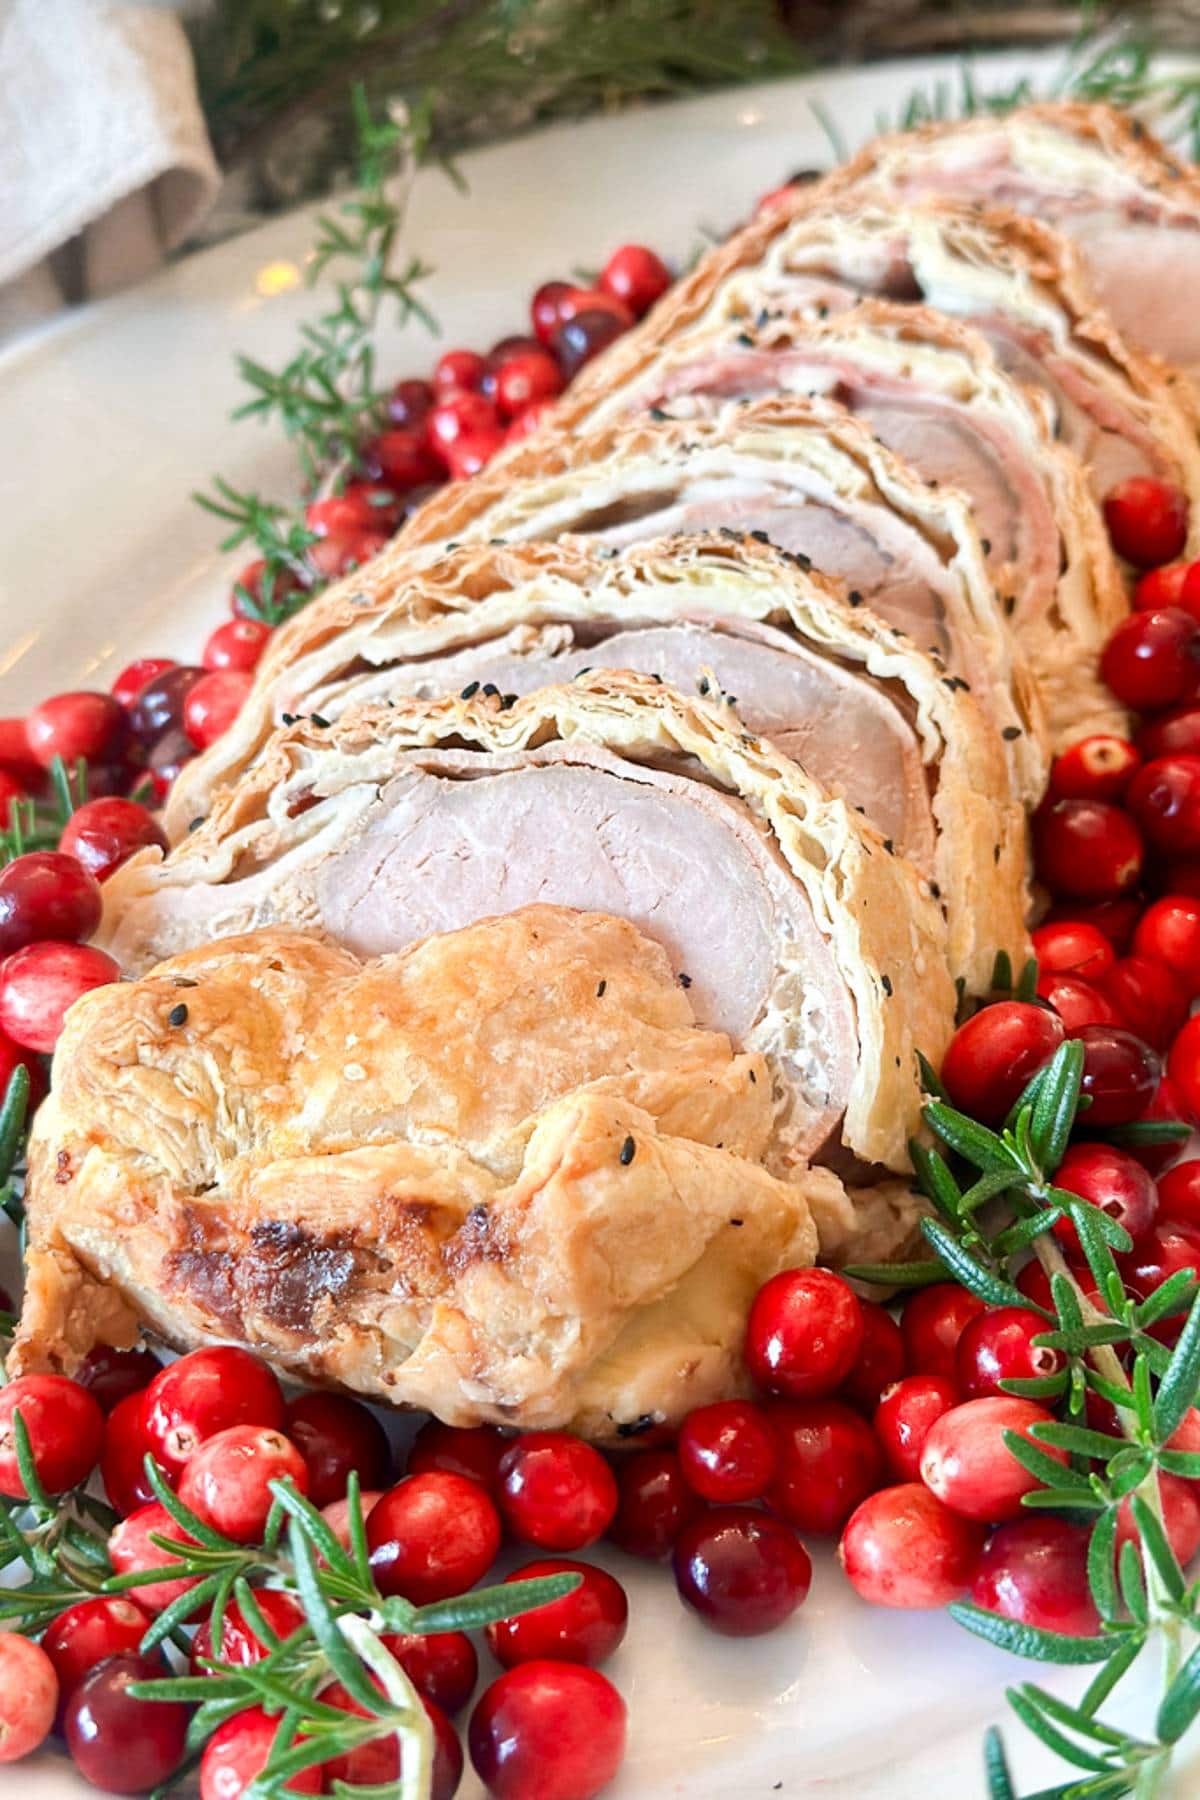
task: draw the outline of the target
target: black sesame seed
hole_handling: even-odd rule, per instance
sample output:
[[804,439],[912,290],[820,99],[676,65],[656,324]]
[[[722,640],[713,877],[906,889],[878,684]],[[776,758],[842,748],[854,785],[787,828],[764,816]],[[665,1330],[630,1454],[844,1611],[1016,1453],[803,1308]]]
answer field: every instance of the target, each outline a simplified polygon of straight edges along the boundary
[[1012,741],[1020,737],[1022,734],[1021,728],[1014,726],[1008,726],[1003,729],[1002,736],[1006,741]]
[[890,997],[894,991],[892,982],[890,978],[886,973],[881,976],[881,984],[885,994]]
[[684,972],[680,972],[678,979],[681,986],[685,989],[691,988],[692,983],[692,979],[690,975]]
[[607,982],[606,978],[602,978],[599,983],[596,992],[596,997],[603,997],[607,988]]
[[315,712],[310,715],[310,722],[320,728],[328,728],[330,724],[330,720]]
[[630,1135],[625,1138],[619,1153],[619,1160],[622,1166],[629,1166],[633,1161],[636,1151],[634,1136]]
[[622,1438],[627,1438],[643,1434],[654,1427],[655,1421],[652,1414],[643,1414],[633,1421],[618,1423],[616,1427],[617,1435]]
[[498,697],[500,692],[496,684],[490,682],[483,685],[482,691],[485,696],[492,697]]
[[465,700],[469,700],[479,691],[480,685],[479,680],[474,680],[466,685],[460,692],[460,699]]
[[990,555],[992,548],[992,544],[990,539],[983,537],[980,541],[982,550],[985,556]]
[[298,715],[296,715],[285,712],[281,714],[281,720],[284,726],[289,727],[297,722]]
[[756,529],[751,531],[749,535],[751,539],[760,543],[766,544],[770,542],[768,534],[766,531]]
[[741,1218],[731,1218],[729,1221],[730,1226],[734,1228],[741,1228],[745,1221]]
[[755,1072],[752,1068],[748,1071],[750,1083],[753,1085],[757,1085],[757,1077]]
[[894,841],[890,836],[883,839],[884,849],[890,854],[894,854],[895,847]]
[[185,1003],[180,1002],[173,1007],[168,1014],[167,1022],[169,1026],[175,1028],[183,1026],[187,1021],[190,1011]]
[[489,1215],[487,1205],[478,1204],[470,1208],[466,1216],[466,1222],[477,1229],[487,1224]]
[[857,607],[863,604],[863,596],[860,590],[854,589],[850,589],[848,596],[849,605]]

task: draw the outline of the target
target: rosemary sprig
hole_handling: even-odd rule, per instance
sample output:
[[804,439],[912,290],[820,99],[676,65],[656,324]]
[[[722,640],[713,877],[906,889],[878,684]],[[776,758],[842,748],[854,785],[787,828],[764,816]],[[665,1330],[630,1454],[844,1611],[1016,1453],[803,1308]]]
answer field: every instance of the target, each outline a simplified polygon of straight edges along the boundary
[[71,815],[88,797],[87,763],[80,757],[69,770],[60,756],[55,756],[48,771],[51,793],[48,800],[22,799],[11,801],[8,826],[0,831],[0,868],[29,851],[55,848]]

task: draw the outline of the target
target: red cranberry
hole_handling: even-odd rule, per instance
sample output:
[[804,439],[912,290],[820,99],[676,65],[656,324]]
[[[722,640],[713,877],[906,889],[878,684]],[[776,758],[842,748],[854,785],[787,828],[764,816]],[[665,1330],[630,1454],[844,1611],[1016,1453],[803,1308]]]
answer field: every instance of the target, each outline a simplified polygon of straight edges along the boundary
[[491,1425],[458,1429],[432,1418],[416,1434],[409,1451],[406,1468],[408,1474],[445,1470],[477,1481],[494,1496],[499,1487],[499,1462],[512,1441]]
[[1093,984],[1081,978],[1065,974],[1043,974],[1038,977],[1037,995],[1046,1002],[1062,1022],[1067,1034],[1073,1036],[1084,1026],[1102,1024],[1117,1025],[1122,1023],[1121,1016],[1112,1001]]
[[259,620],[238,618],[227,621],[215,629],[207,639],[202,655],[203,666],[210,671],[252,671],[260,660],[272,633],[272,627]]
[[[921,1476],[928,1488],[954,1511],[967,1518],[999,1523],[1022,1515],[1022,1497],[1042,1484],[1015,1459],[1004,1440],[1006,1432],[1013,1431],[1028,1439],[1031,1425],[1050,1421],[1052,1414],[1034,1401],[1010,1396],[996,1396],[970,1400],[952,1409],[935,1422],[927,1436],[921,1457]],[[1043,1453],[1066,1465],[1067,1453],[1041,1444]]]
[[39,763],[34,759],[27,740],[25,719],[21,717],[0,717],[0,767],[21,789],[30,792],[39,791],[45,786],[45,773]]
[[988,1309],[969,1322],[959,1341],[956,1357],[957,1382],[964,1398],[971,1399],[1003,1393],[1001,1382],[1015,1379],[1026,1380],[1055,1374],[1066,1365],[1061,1351],[1034,1346],[1033,1339],[1050,1329],[1047,1321],[1037,1312],[1016,1305]]
[[233,725],[253,685],[253,675],[248,671],[226,669],[209,672],[188,694],[184,709],[184,727],[188,737],[197,750],[207,749]]
[[462,390],[448,393],[430,413],[427,426],[431,442],[440,447],[443,456],[461,438],[498,430],[499,423],[498,414],[492,401],[482,394]]
[[[1041,807],[1032,822],[1037,873],[1054,894],[1085,900],[1113,898],[1135,886],[1141,873],[1143,854],[1141,834],[1128,814],[1105,802],[1086,800],[1061,800]],[[1144,770],[1134,779],[1134,788],[1144,778]]]
[[1000,1125],[1035,1073],[1050,1059],[1065,1036],[1062,1021],[1043,1007],[1009,1000],[982,1009],[957,1029],[943,1058],[941,1077],[953,1106],[989,1125]]
[[641,318],[671,285],[672,277],[667,267],[654,251],[640,245],[626,244],[619,249],[608,259],[600,278],[601,287],[626,305],[635,316]]
[[137,1584],[130,1591],[137,1604],[147,1611],[159,1613],[197,1585],[198,1577],[169,1573],[182,1567],[179,1555],[152,1541],[157,1537],[174,1544],[188,1545],[190,1540],[159,1501],[153,1501],[131,1513],[115,1527],[109,1538],[109,1557],[116,1574],[144,1573],[160,1569],[166,1571],[162,1580]]
[[499,1550],[502,1532],[495,1505],[479,1484],[452,1473],[436,1471],[410,1476],[384,1494],[365,1521],[374,1577],[384,1595],[401,1595],[419,1606],[463,1593],[487,1573]]
[[626,327],[611,313],[593,309],[564,320],[557,329],[552,340],[552,348],[568,381],[585,365],[622,334]]
[[1182,604],[1188,574],[1193,565],[1183,560],[1155,567],[1140,576],[1133,590],[1132,603],[1135,611],[1153,611]]
[[[349,1551],[352,1547],[350,1530],[351,1510],[348,1498],[332,1501],[321,1509],[321,1514],[343,1548]],[[359,1506],[364,1523],[374,1507],[383,1496],[380,1490],[362,1490],[359,1496]]]
[[1180,1029],[1171,1048],[1167,1065],[1169,1078],[1194,1117],[1200,1117],[1200,1013],[1192,1018]]
[[520,1435],[501,1459],[499,1504],[506,1523],[516,1540],[554,1551],[575,1551],[603,1536],[615,1515],[618,1496],[615,1476],[598,1451],[568,1433],[546,1431]]
[[1159,1219],[1134,1245],[1132,1250],[1117,1259],[1123,1278],[1143,1298],[1154,1292],[1171,1276],[1182,1270],[1200,1274],[1200,1230],[1177,1219]]
[[[100,1465],[101,1477],[108,1502],[120,1516],[125,1517],[153,1500],[154,1493],[145,1473],[145,1458],[152,1448],[145,1429],[146,1395],[138,1391],[119,1401],[107,1419]],[[168,1474],[167,1479],[173,1482],[175,1476]]]
[[1115,952],[1109,939],[1094,925],[1069,920],[1039,926],[1032,934],[1033,950],[1043,974],[1064,973],[1091,982],[1096,981],[1114,964]]
[[[211,1616],[202,1621],[192,1642],[190,1664],[192,1673],[204,1673],[200,1663],[216,1661],[236,1667],[249,1666],[265,1659],[274,1646],[261,1638],[247,1620],[236,1600],[229,1600],[223,1615],[219,1652],[214,1655]],[[303,1608],[292,1595],[279,1590],[261,1588],[255,1591],[254,1597],[264,1623],[279,1642],[288,1638],[306,1620]]]
[[[1165,1075],[1159,1083],[1152,1101],[1140,1116],[1138,1122],[1167,1123],[1191,1129],[1194,1123],[1182,1098]],[[1150,1173],[1156,1177],[1176,1159],[1179,1153],[1179,1141],[1161,1143],[1142,1143],[1132,1146],[1132,1154]]]
[[1176,1221],[1200,1229],[1200,1160],[1192,1159],[1177,1163],[1158,1178],[1159,1213],[1164,1221]]
[[515,355],[501,363],[496,372],[496,399],[501,415],[509,421],[535,402],[553,398],[562,390],[563,380],[559,366],[549,351],[540,347]]
[[14,803],[26,798],[26,792],[22,784],[5,770],[0,767],[0,828],[7,829],[12,825]]
[[1146,761],[1182,754],[1200,754],[1200,706],[1189,704],[1160,714],[1144,722],[1137,735],[1137,746],[1141,758]]
[[504,1668],[545,1658],[597,1667],[614,1653],[625,1637],[629,1606],[622,1586],[610,1575],[593,1565],[564,1559],[543,1559],[521,1567],[505,1578],[509,1582],[534,1579],[560,1574],[580,1574],[582,1583],[570,1594],[518,1616],[487,1627],[488,1646]]
[[179,1479],[179,1497],[204,1523],[235,1542],[254,1543],[261,1541],[274,1500],[271,1483],[289,1479],[303,1495],[307,1489],[307,1471],[301,1453],[280,1431],[267,1427],[236,1425],[206,1440],[194,1453]]
[[619,1694],[603,1674],[576,1664],[541,1661],[523,1664],[502,1674],[482,1695],[471,1716],[468,1737],[470,1759],[492,1800],[592,1800],[616,1775],[624,1755],[627,1710]]
[[829,1270],[813,1268],[784,1271],[764,1284],[756,1296],[748,1320],[745,1350],[746,1365],[754,1381],[766,1391],[795,1398],[815,1398],[833,1393],[851,1371],[861,1351],[865,1332],[860,1301],[845,1280]]
[[52,1730],[59,1701],[59,1687],[54,1668],[43,1648],[17,1633],[9,1631],[0,1635],[0,1765],[16,1762],[29,1755],[43,1743]]
[[262,610],[287,607],[309,585],[297,571],[289,567],[277,567],[269,573],[264,560],[258,559],[242,569],[231,591],[230,606],[235,617],[257,617]]
[[202,1443],[234,1425],[258,1425],[280,1430],[284,1422],[284,1402],[276,1377],[266,1365],[248,1351],[232,1346],[218,1346],[194,1351],[160,1371],[147,1389],[146,1434],[154,1455],[167,1471],[178,1475]]
[[317,576],[323,581],[335,579],[367,564],[385,548],[389,540],[387,533],[381,530],[360,529],[352,532],[330,533],[309,546],[305,556]]
[[459,1712],[472,1695],[478,1675],[478,1659],[472,1640],[462,1632],[387,1635],[382,1640],[423,1697],[451,1716]]
[[152,745],[169,730],[182,729],[184,704],[189,690],[207,674],[203,668],[187,665],[177,665],[150,680],[140,691],[130,710],[130,720],[134,733],[145,744]]
[[572,291],[571,284],[560,281],[551,281],[543,284],[536,290],[531,303],[531,318],[535,334],[542,344],[549,346],[562,319],[560,308],[563,301]]
[[442,354],[435,365],[432,377],[432,386],[435,394],[439,397],[452,392],[478,389],[486,371],[485,359],[475,351],[461,349],[452,349]]
[[[411,504],[415,488],[400,492],[396,483],[389,481],[380,481],[361,476],[348,481],[341,497],[349,507],[353,507],[363,527],[386,533],[393,533],[399,524],[407,506]],[[430,478],[435,483],[442,477],[438,475]]]
[[42,702],[29,713],[26,722],[26,736],[30,752],[40,766],[49,767],[56,756],[60,756],[69,768],[80,756],[97,765],[119,761],[125,750],[129,728],[125,709],[111,695],[94,692],[73,692],[55,696]]
[[908,1366],[912,1372],[955,1378],[957,1344],[968,1322],[984,1310],[984,1302],[955,1283],[945,1282],[930,1285],[915,1292],[905,1303],[900,1322]]
[[588,288],[572,287],[559,303],[560,322],[568,322],[585,315],[598,312],[611,318],[619,325],[622,331],[629,329],[634,322],[633,312],[624,302],[608,291],[599,287]]
[[763,1634],[783,1624],[806,1599],[811,1583],[811,1562],[803,1546],[787,1523],[747,1507],[728,1506],[714,1509],[684,1528],[674,1546],[673,1561],[676,1584],[681,1597],[709,1628],[728,1636],[742,1637]]
[[137,851],[146,847],[168,848],[167,838],[158,822],[144,806],[132,800],[113,796],[88,801],[74,812],[60,838],[59,850],[78,860],[97,882],[103,881]]
[[1165,965],[1142,955],[1132,955],[1120,959],[1100,979],[1099,986],[1118,1011],[1120,1022],[1155,1049],[1165,1049],[1183,1022],[1187,1009],[1187,996]]
[[1049,790],[1052,799],[1089,799],[1119,803],[1141,763],[1141,755],[1128,740],[1112,735],[1100,734],[1081,740],[1057,757],[1051,771]]
[[904,1377],[883,1394],[874,1416],[873,1427],[890,1472],[899,1482],[919,1480],[919,1461],[926,1437],[934,1422],[958,1403],[960,1397],[956,1382],[945,1376],[933,1374],[918,1374]]
[[1158,758],[1146,764],[1132,782],[1128,796],[1128,804],[1145,836],[1154,847],[1171,855],[1190,855],[1200,851],[1200,755],[1175,754]]
[[904,1377],[907,1364],[903,1337],[898,1324],[884,1307],[871,1302],[861,1302],[864,1330],[864,1343],[854,1367],[841,1386],[840,1397],[870,1416],[874,1414],[883,1392]]
[[848,1522],[839,1545],[839,1559],[852,1586],[869,1604],[900,1609],[941,1608],[959,1596],[971,1580],[984,1537],[983,1527],[952,1511],[918,1482],[884,1488],[863,1500]]
[[152,785],[155,800],[160,803],[164,801],[180,771],[196,754],[185,732],[181,729],[165,732],[148,753],[147,770]]
[[111,1414],[119,1403],[132,1395],[139,1394],[160,1370],[160,1361],[150,1350],[140,1347],[123,1350],[100,1344],[89,1353],[77,1373],[76,1380],[93,1395],[104,1413]]
[[970,1595],[976,1606],[1037,1628],[1072,1636],[1094,1636],[1100,1634],[1100,1618],[1091,1595],[1087,1571],[1088,1530],[1065,1519],[1043,1514],[1022,1518],[1000,1527],[990,1538],[979,1559]]
[[111,1595],[90,1597],[76,1602],[51,1621],[41,1639],[42,1648],[50,1659],[57,1678],[61,1704],[65,1702],[92,1668],[110,1656],[137,1651],[151,1624],[151,1616],[136,1604],[132,1596]]
[[619,1504],[609,1532],[610,1539],[628,1554],[659,1561],[668,1554],[682,1527],[703,1510],[699,1499],[685,1481],[677,1453],[667,1449],[650,1449],[622,1459],[618,1466]]
[[[239,1712],[219,1725],[205,1744],[199,1772],[199,1800],[241,1800],[268,1763],[279,1730],[280,1719],[256,1707]],[[323,1775],[320,1765],[301,1770],[283,1784],[284,1793],[316,1795],[323,1791]]]
[[[419,427],[394,429],[380,434],[370,445],[370,454],[387,486],[398,493],[406,493],[425,484],[440,482],[444,477],[444,464],[428,429],[434,416],[431,411]],[[353,530],[378,529],[388,523],[376,509],[367,509]]]
[[78,1685],[64,1708],[64,1733],[70,1755],[87,1782],[110,1793],[139,1794],[168,1781],[184,1755],[189,1709],[181,1703],[136,1700],[127,1692],[133,1684],[161,1677],[161,1665],[157,1660],[127,1653],[105,1659]]
[[1115,628],[1101,657],[1100,668],[1104,681],[1121,702],[1139,713],[1173,707],[1193,694],[1200,669],[1200,628],[1190,614],[1177,607],[1161,611],[1133,613]]
[[98,883],[74,857],[55,851],[33,851],[17,857],[0,870],[0,956],[6,956],[32,942],[45,939],[76,941],[89,937],[99,923],[102,907]]
[[[1195,1484],[1161,1471],[1158,1476],[1165,1532],[1176,1557],[1185,1569],[1200,1548],[1200,1503]],[[1127,1541],[1140,1545],[1140,1534],[1134,1521],[1130,1500],[1128,1496],[1122,1501],[1118,1512],[1115,1552],[1118,1557],[1122,1546]]]
[[769,1412],[777,1439],[778,1459],[776,1474],[766,1493],[767,1506],[804,1533],[835,1534],[858,1503],[881,1482],[883,1471],[882,1454],[871,1427],[856,1411],[834,1400],[775,1402]]
[[174,659],[157,657],[138,658],[126,666],[115,679],[111,687],[112,696],[128,711],[148,682],[166,673],[176,666]]
[[412,378],[398,381],[391,391],[387,403],[389,420],[396,426],[421,426],[436,400],[431,382]]
[[[372,1739],[322,1765],[328,1791],[338,1791],[335,1784],[345,1784],[349,1789],[368,1788],[396,1791],[401,1771],[400,1743],[395,1734]],[[461,1780],[463,1761],[461,1746],[453,1726],[437,1706],[423,1695],[422,1701],[433,1729],[434,1748],[430,1800],[452,1800]],[[360,1718],[370,1717],[368,1711],[338,1682],[321,1690],[319,1697],[322,1704],[336,1707]]]
[[120,979],[120,967],[112,957],[91,946],[48,940],[28,944],[0,965],[0,1027],[12,1041],[27,1049],[45,1053],[52,1052],[61,1033],[67,1009],[84,994]]
[[[305,508],[305,523],[309,530],[322,537],[331,533],[354,532],[375,527],[381,520],[363,492],[343,492],[310,502]],[[244,665],[210,660],[206,650],[203,660],[207,668],[238,666]],[[367,447],[367,455],[376,462],[376,444]],[[230,627],[220,627],[222,632]],[[243,666],[253,667],[253,662]]]
[[1106,938],[1118,956],[1127,950],[1142,909],[1136,896],[1088,903],[1075,902],[1059,904],[1052,909],[1046,920],[1047,925],[1058,925],[1068,921],[1074,924],[1093,926]]
[[1109,535],[1118,554],[1138,567],[1147,568],[1169,562],[1181,555],[1187,537],[1188,503],[1186,494],[1176,486],[1150,477],[1136,476],[1127,478],[1114,486],[1105,497],[1103,511]]
[[1190,998],[1200,991],[1200,902],[1185,896],[1169,895],[1151,904],[1135,931],[1134,952],[1165,965],[1185,987]]
[[[6,1096],[13,1075],[18,1067],[25,1069],[29,1079],[29,1112],[33,1113],[43,1096],[46,1084],[42,1068],[34,1053],[15,1044],[4,1032],[0,1030],[0,1102]],[[12,1307],[3,1309],[11,1311]]]
[[0,1389],[0,1494],[21,1498],[27,1493],[18,1468],[15,1439],[14,1414],[19,1410],[28,1438],[37,1476],[48,1493],[58,1494],[77,1486],[87,1478],[99,1460],[104,1434],[103,1414],[94,1397],[78,1384],[63,1376],[50,1374],[21,1376]]
[[1081,1090],[1092,1101],[1084,1117],[1088,1127],[1101,1127],[1130,1122],[1142,1113],[1153,1097],[1160,1075],[1160,1062],[1148,1045],[1128,1031],[1108,1026],[1088,1026],[1075,1034],[1085,1051]]
[[684,1476],[695,1492],[708,1501],[725,1504],[760,1499],[775,1471],[776,1447],[769,1421],[761,1408],[749,1402],[733,1400],[696,1408],[684,1420],[679,1437],[678,1452]]
[[[1054,1177],[1054,1185],[1079,1196],[1100,1208],[1124,1227],[1136,1240],[1154,1223],[1158,1208],[1157,1192],[1152,1178],[1137,1160],[1119,1149],[1103,1144],[1076,1143],[1069,1147]],[[1074,1223],[1065,1215],[1054,1226],[1055,1233],[1075,1255],[1081,1252]]]
[[454,480],[469,479],[481,470],[504,445],[504,432],[496,428],[464,434],[447,447],[446,454],[450,476]]
[[375,1489],[386,1486],[391,1470],[390,1446],[384,1428],[367,1408],[349,1397],[325,1392],[307,1392],[289,1403],[285,1417],[285,1430],[302,1455],[308,1474],[308,1497],[318,1509],[346,1494],[349,1473],[357,1470],[362,1488]]
[[510,422],[504,434],[504,444],[522,441],[536,430],[553,410],[554,402],[548,399],[533,402],[516,415]]

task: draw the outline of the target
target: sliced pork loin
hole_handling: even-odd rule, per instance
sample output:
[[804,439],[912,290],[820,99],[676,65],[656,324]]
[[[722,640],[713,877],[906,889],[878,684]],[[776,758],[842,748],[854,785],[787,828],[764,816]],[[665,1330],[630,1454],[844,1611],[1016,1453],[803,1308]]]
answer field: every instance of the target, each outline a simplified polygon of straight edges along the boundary
[[831,179],[837,191],[866,180],[902,202],[931,195],[1007,205],[1058,227],[1078,243],[1097,297],[1130,341],[1175,363],[1200,382],[1200,318],[1187,300],[1200,282],[1200,173],[1174,157],[1134,116],[1102,104],[1059,102],[1030,105],[1004,114],[943,123],[876,138]]
[[[456,1425],[563,1426],[610,1441],[746,1387],[741,1348],[748,1308],[758,1284],[783,1268],[813,1261],[818,1225],[835,1246],[855,1222],[846,1192],[832,1171],[788,1164],[786,1176],[768,1171],[779,1124],[770,1058],[697,1023],[693,996],[663,945],[615,916],[537,905],[367,960],[317,937],[274,928],[196,948],[139,979],[94,992],[74,1008],[57,1052],[52,1095],[38,1113],[30,1146],[28,1282],[10,1369],[74,1371],[95,1343],[129,1344],[143,1322],[181,1350],[217,1340],[246,1344],[286,1372],[395,1404],[419,1406]],[[774,928],[790,956],[814,937],[813,921],[763,838],[740,869],[762,883],[758,904],[746,894],[741,915],[754,932],[777,906]],[[827,988],[825,1063],[831,1084],[845,1086],[853,1021],[827,958],[806,948],[811,976]],[[884,1183],[870,1198],[867,1220],[892,1226],[912,1207],[904,1183]],[[700,852],[714,845],[697,808]]]
[[516,701],[499,694],[356,708],[328,727],[306,722],[281,731],[242,781],[219,795],[210,818],[163,861],[157,852],[132,859],[106,885],[102,941],[132,973],[209,939],[269,925],[319,927],[359,957],[391,954],[426,936],[538,902],[614,913],[657,938],[686,982],[698,1022],[769,1058],[779,1098],[775,1173],[824,1150],[901,1170],[921,1112],[916,1050],[936,1060],[952,1027],[954,988],[946,968],[944,920],[925,883],[845,801],[831,797],[798,765],[743,728],[732,708],[639,676],[595,673]]

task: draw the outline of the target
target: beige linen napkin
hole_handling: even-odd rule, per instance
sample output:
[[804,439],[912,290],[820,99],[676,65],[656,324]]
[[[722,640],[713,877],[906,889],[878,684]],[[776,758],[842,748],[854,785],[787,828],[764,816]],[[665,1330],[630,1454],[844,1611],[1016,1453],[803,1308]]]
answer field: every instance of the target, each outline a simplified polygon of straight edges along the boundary
[[187,235],[211,204],[221,181],[197,98],[189,46],[178,19],[161,4],[112,3],[108,0],[0,0],[0,341],[67,301],[97,296],[141,278]]

